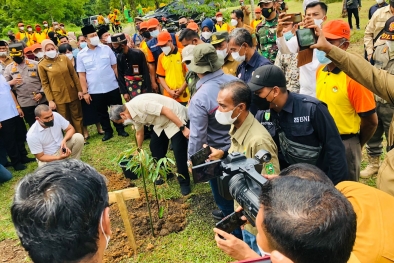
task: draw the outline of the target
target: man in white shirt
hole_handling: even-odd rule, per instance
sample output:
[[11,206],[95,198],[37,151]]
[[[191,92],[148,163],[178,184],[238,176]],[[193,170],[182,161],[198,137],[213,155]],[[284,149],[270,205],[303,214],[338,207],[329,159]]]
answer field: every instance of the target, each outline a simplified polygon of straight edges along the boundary
[[[111,48],[100,43],[100,40],[93,26],[91,25],[82,28],[82,33],[85,37],[88,45],[80,51],[77,56],[77,72],[78,72],[83,92],[83,97],[86,103],[95,109],[100,119],[101,125],[105,133],[101,141],[106,141],[113,137],[113,132],[109,118],[108,111],[108,107],[111,105],[122,104],[122,102],[117,79],[117,63],[115,55]],[[114,125],[117,131],[118,135],[125,137],[129,136],[127,132],[124,131],[124,125],[115,123]]]
[[[53,112],[46,104],[40,104],[35,109],[36,122],[32,125],[27,134],[27,142],[32,154],[34,154],[38,162],[38,166],[41,166],[49,162],[60,160],[70,157],[75,159],[79,159],[84,145],[84,138],[82,134],[76,133],[74,127],[64,118],[59,113]],[[63,130],[65,134],[63,138]]]
[[[311,96],[316,97],[316,71],[320,64],[319,60],[317,58],[315,50],[314,49],[313,54],[312,62],[309,63],[299,68],[300,78],[299,80],[300,84],[300,94],[305,94]],[[281,54],[285,54],[298,53],[299,49],[297,38],[297,36],[294,36],[289,40],[287,42],[283,36],[283,25],[287,25],[286,19],[289,18],[286,14],[281,14],[278,21],[277,34],[277,42],[279,50]],[[326,4],[322,2],[315,1],[306,5],[305,12],[305,20],[314,20],[315,24],[321,26],[322,23],[327,20],[327,16],[326,16],[328,8]]]

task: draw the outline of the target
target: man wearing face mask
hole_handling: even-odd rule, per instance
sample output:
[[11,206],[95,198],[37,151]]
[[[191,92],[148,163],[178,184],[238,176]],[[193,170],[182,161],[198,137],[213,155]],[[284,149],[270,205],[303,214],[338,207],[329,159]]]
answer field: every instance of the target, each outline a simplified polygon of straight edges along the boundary
[[27,42],[27,46],[31,46],[37,42],[36,38],[35,37],[35,32],[34,32],[32,27],[31,25],[27,25],[27,36],[28,40]]
[[19,30],[17,34],[15,36],[16,40],[21,41],[19,42],[23,42],[27,45],[26,46],[30,45],[28,44],[29,40],[27,33],[25,30],[24,24],[23,22],[19,22],[18,24],[18,28]]
[[[179,40],[181,43],[183,47],[187,47],[189,45],[197,45],[205,43],[200,39],[200,38],[198,34],[195,30],[188,28],[181,32],[179,36]],[[190,22],[189,25],[191,24]]]
[[211,37],[211,43],[215,48],[217,53],[220,57],[224,58],[224,63],[222,67],[222,69],[225,74],[229,74],[235,76],[236,76],[236,71],[240,62],[235,60],[232,56],[228,47],[229,34],[225,31],[218,31],[220,32],[215,32]]
[[126,102],[130,101],[133,98],[140,94],[144,93],[151,92],[151,87],[149,71],[147,64],[146,59],[142,51],[138,49],[133,49],[128,47],[126,38],[124,33],[118,33],[111,37],[112,41],[112,45],[115,50],[119,55],[117,57],[118,81],[120,91],[124,98]]
[[178,33],[177,31],[176,36],[180,36],[179,35],[182,31],[183,30],[187,28],[188,23],[188,19],[186,17],[182,16],[181,16],[178,21],[179,26]]
[[106,45],[112,48],[111,41],[111,35],[108,31],[108,30],[107,26],[101,26],[97,32],[97,34],[102,44]]
[[[231,145],[228,153],[237,152],[243,152],[247,158],[253,158],[259,150],[265,150],[271,153],[271,161],[264,166],[260,174],[275,174],[279,173],[279,163],[277,155],[278,150],[274,141],[266,129],[254,118],[253,114],[249,112],[252,94],[248,86],[242,80],[234,80],[222,86],[218,94],[217,100],[219,107],[216,111],[215,117],[218,122],[223,125],[231,125],[229,133],[231,137]],[[242,231],[243,237],[243,241],[249,245],[256,253],[260,253],[256,241],[257,228],[247,223]],[[215,149],[211,147],[211,160],[215,160],[223,158],[223,152]],[[259,192],[259,187],[250,179],[246,177],[246,181],[250,188],[255,189]],[[238,203],[234,200],[235,210],[239,207]]]
[[201,40],[205,43],[210,43],[210,38],[215,30],[214,24],[212,20],[209,18],[207,18],[202,22],[201,27],[202,31],[201,36]]
[[[108,106],[116,104],[121,104],[121,97],[119,91],[119,85],[116,79],[118,75],[116,58],[112,49],[105,45],[100,44],[100,40],[93,25],[82,27],[82,33],[87,40],[88,46],[79,52],[77,58],[77,70],[83,93],[83,98],[87,104],[94,108],[100,118],[101,125],[105,133],[101,141],[106,141],[113,137],[113,130],[109,119],[108,110]],[[129,136],[127,132],[125,132],[123,125],[114,124],[115,127],[119,136],[125,137]]]
[[246,29],[242,28],[236,28],[230,33],[228,47],[234,60],[240,63],[238,67],[236,72],[236,76],[243,81],[248,82],[252,76],[252,74],[258,67],[271,64],[269,60],[259,54],[255,48],[252,43],[252,37],[250,33]]
[[136,48],[139,48],[141,43],[143,40],[143,36],[140,35],[140,25],[143,21],[144,20],[140,17],[135,17],[135,32],[132,37],[134,44]]
[[9,65],[13,61],[11,57],[9,55],[8,43],[4,40],[0,40],[0,75],[2,75],[7,65]]
[[[110,109],[110,117],[113,122],[125,125],[135,125],[137,145],[141,150],[144,138],[144,126],[153,125],[153,131],[151,134],[150,149],[153,157],[158,160],[166,156],[168,149],[168,145],[170,140],[172,145],[177,167],[177,172],[181,175],[177,177],[180,187],[182,195],[187,195],[191,192],[190,183],[190,179],[187,166],[187,141],[190,132],[186,124],[188,120],[186,108],[174,100],[159,94],[149,94],[142,94],[134,98],[130,101],[123,105],[113,105]],[[163,184],[162,179],[158,179],[155,184]]]
[[65,159],[69,157],[73,159],[80,159],[84,144],[84,139],[82,134],[76,133],[74,128],[66,119],[56,112],[53,112],[47,105],[43,104],[38,106],[34,109],[35,121],[29,130],[26,136],[28,145],[31,153],[35,155],[39,167],[51,162]]
[[216,21],[215,27],[217,32],[221,31],[225,31],[230,32],[230,28],[229,24],[225,23],[223,20],[223,16],[222,12],[217,12],[216,15]]
[[12,219],[23,247],[27,250],[33,263],[47,262],[50,257],[52,262],[99,263],[104,262],[103,258],[111,236],[111,227],[109,213],[109,203],[114,201],[109,201],[106,183],[106,178],[89,165],[77,160],[66,160],[59,162],[52,162],[23,177],[17,186],[11,210]]
[[256,27],[261,23],[262,23],[264,18],[262,16],[262,11],[260,7],[256,7],[255,10],[255,19],[250,23],[252,24],[250,24],[252,28],[256,30]]
[[[326,57],[324,52],[317,50],[316,54],[320,63],[324,65],[317,70],[317,75],[316,80],[317,84],[316,89],[316,98],[327,104],[329,111],[333,118],[339,131],[340,135],[345,146],[348,169],[349,180],[358,182],[360,173],[361,159],[362,158],[361,151],[363,146],[373,135],[378,125],[378,121],[376,111],[376,105],[374,100],[373,93],[349,77],[343,72],[331,61]],[[322,29],[329,42],[338,47],[344,50],[348,49],[350,37],[350,28],[348,24],[341,20],[333,20],[326,23]]]
[[[300,67],[299,66],[300,78],[300,93],[315,97],[316,95],[316,71],[320,64],[318,60],[316,55],[316,51],[313,52],[312,62],[309,63]],[[297,39],[297,35],[293,37],[289,40],[287,42],[283,34],[283,26],[290,24],[293,21],[289,21],[290,17],[283,13],[279,15],[277,30],[277,42],[279,50],[282,54],[295,54],[299,52],[299,48]],[[324,2],[313,1],[305,1],[305,13],[304,26],[314,24],[320,27],[327,18],[326,16],[328,7]]]
[[252,38],[252,46],[255,47],[257,46],[257,39],[255,29],[254,29],[248,25],[243,22],[244,20],[244,13],[241,11],[243,10],[233,10],[230,16],[231,18],[231,27],[232,25],[235,29],[238,28],[243,28],[247,30],[250,34]]
[[376,0],[376,4],[370,7],[368,14],[368,18],[369,20],[371,19],[373,14],[379,9],[388,5],[385,1],[386,0]]
[[77,37],[77,44],[78,48],[74,49],[73,52],[74,58],[77,58],[78,53],[83,49],[88,46],[87,45],[87,44],[85,36],[81,35],[80,35],[78,36]]
[[24,114],[24,119],[29,125],[31,127],[35,121],[34,110],[38,104],[47,103],[44,92],[38,74],[38,62],[26,58],[21,44],[19,43],[10,45],[10,55],[14,61],[5,68],[4,76],[10,86],[13,86],[13,89],[16,93],[18,102]]
[[36,33],[35,31],[34,36],[36,43],[41,44],[42,41],[46,39],[47,39],[47,34],[46,32],[41,30],[41,28],[39,24],[37,24],[35,25]]
[[39,61],[44,57],[44,51],[43,53],[41,44],[39,44],[37,43],[30,47],[35,57],[35,59],[34,60],[38,62]]
[[286,79],[282,70],[273,65],[267,65],[261,67],[254,71],[252,78],[248,84],[254,94],[253,99],[254,103],[259,109],[255,117],[269,132],[273,138],[278,148],[278,154],[281,170],[292,164],[299,163],[308,163],[313,164],[322,169],[333,182],[335,184],[348,179],[348,172],[345,152],[345,148],[334,121],[325,104],[310,96],[288,92],[286,86]]
[[[297,63],[298,62],[297,55],[299,53],[283,54],[279,50],[276,59],[274,65],[278,66],[284,72],[286,77],[287,89],[291,92],[296,93],[300,93],[299,70]],[[293,37],[295,33],[296,28],[292,22],[287,25],[283,25],[283,33],[284,37],[287,41]]]
[[157,68],[156,73],[158,77],[160,85],[163,89],[162,93],[163,95],[174,99],[179,102],[186,107],[188,101],[190,100],[190,93],[188,88],[184,85],[184,81],[187,69],[185,65],[182,62],[182,58],[181,53],[178,48],[172,41],[171,34],[163,30],[157,37],[157,45],[162,49],[163,53],[159,56],[157,64]]
[[259,39],[261,54],[272,62],[274,64],[278,49],[276,42],[276,30],[278,22],[278,14],[275,8],[276,1],[272,0],[262,0],[258,3],[262,11],[262,15],[264,16],[265,20],[258,25],[257,24],[256,31]]
[[148,41],[152,39],[152,38],[149,31],[148,30],[148,22],[146,21],[142,21],[144,22],[140,23],[139,28],[140,29],[139,32],[140,34],[143,38],[140,44],[140,49],[144,54],[146,58],[147,56],[148,48],[147,43]]

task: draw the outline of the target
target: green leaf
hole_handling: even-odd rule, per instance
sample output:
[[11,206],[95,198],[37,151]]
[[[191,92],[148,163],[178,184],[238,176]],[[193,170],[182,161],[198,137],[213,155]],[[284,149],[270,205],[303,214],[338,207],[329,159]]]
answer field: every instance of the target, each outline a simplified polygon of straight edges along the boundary
[[160,219],[163,218],[164,212],[164,207],[160,207],[159,210],[159,217]]

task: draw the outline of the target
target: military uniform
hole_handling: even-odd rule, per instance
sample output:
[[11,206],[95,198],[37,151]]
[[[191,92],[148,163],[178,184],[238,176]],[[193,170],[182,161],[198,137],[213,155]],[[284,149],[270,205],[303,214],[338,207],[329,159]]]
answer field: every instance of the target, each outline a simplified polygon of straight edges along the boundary
[[263,21],[260,25],[257,26],[256,30],[259,38],[261,54],[265,57],[271,61],[271,63],[275,63],[275,61],[278,51],[278,47],[276,41],[276,30],[278,22],[278,16],[277,16],[272,20],[268,21],[268,20]]
[[[24,114],[24,118],[27,123],[31,126],[35,122],[35,118],[34,109],[38,104],[47,103],[47,102],[38,74],[38,62],[29,59],[25,59],[24,63],[18,64],[14,62],[7,66],[4,72],[4,76],[7,81],[17,78],[22,78],[22,82],[18,84],[14,85],[13,89],[16,93],[18,102],[21,107]],[[38,101],[34,100],[34,96],[40,93],[43,97]]]
[[[222,69],[225,74],[229,74],[231,75],[236,76],[237,69],[240,62],[234,60],[230,52],[224,59],[224,63],[222,67]],[[212,36],[210,38],[210,43],[214,46],[217,51],[222,51],[224,50],[220,50],[222,44],[221,43],[228,40],[229,33],[225,31],[220,31],[218,32],[214,32]],[[228,48],[228,43],[227,45],[226,52]]]

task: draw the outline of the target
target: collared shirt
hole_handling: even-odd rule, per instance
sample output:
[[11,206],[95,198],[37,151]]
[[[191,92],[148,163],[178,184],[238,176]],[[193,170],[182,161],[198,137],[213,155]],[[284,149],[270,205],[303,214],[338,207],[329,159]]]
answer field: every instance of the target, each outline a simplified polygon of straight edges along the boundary
[[394,197],[384,192],[361,183],[348,181],[339,183],[336,187],[347,199],[352,205],[357,217],[357,227],[356,238],[352,253],[353,252],[361,262],[391,263],[394,262],[394,243],[392,239],[394,235],[394,225],[392,221],[392,213],[394,209]]
[[260,20],[254,19],[250,24],[251,27],[256,30],[257,25],[258,25],[262,22],[263,22],[264,19],[262,17]]
[[63,117],[59,114],[53,111],[54,121],[54,126],[47,128],[42,127],[38,121],[35,122],[28,131],[26,139],[30,150],[32,154],[36,154],[43,153],[47,155],[52,155],[56,153],[60,149],[61,143],[63,139],[63,131],[66,130],[70,123]]
[[360,84],[349,77],[337,67],[332,71],[328,71],[327,66],[321,67],[317,72],[317,81],[316,94],[318,99],[327,104],[329,112],[332,116],[341,135],[350,134],[356,134],[359,132],[361,123],[361,117],[365,117],[375,113],[376,106],[373,93],[368,90]]
[[252,76],[252,73],[258,68],[264,65],[270,65],[271,63],[270,61],[262,56],[256,51],[255,51],[253,55],[249,61],[245,61],[240,64],[239,65],[237,69],[236,76],[240,79],[247,83],[248,82],[249,82]]
[[217,32],[221,31],[225,31],[230,32],[230,28],[231,29],[230,25],[226,23],[222,23],[221,27],[217,22],[215,25],[215,28]]
[[368,14],[368,19],[371,19],[373,14],[379,9],[388,5],[386,2],[383,2],[380,7],[378,4],[376,4],[370,7]]
[[236,76],[237,69],[240,63],[240,62],[234,60],[234,59],[231,54],[228,54],[222,67],[222,69],[225,74],[229,74],[235,76]]
[[[389,49],[387,45],[383,45],[376,47],[375,51],[373,54],[374,65],[376,68],[385,70],[389,73],[393,75],[394,75],[394,52],[389,51]],[[387,101],[381,98],[375,94],[375,99],[377,102],[384,103],[384,104],[388,103]]]
[[[278,174],[280,170],[277,152],[278,152],[277,147],[274,141],[266,129],[254,118],[253,114],[249,113],[239,129],[236,129],[234,125],[232,125],[229,133],[231,137],[231,145],[228,151],[230,153],[235,152],[239,152],[244,154],[248,158],[254,158],[255,154],[260,150],[264,150],[268,151],[271,155],[271,161],[265,166],[261,172],[263,174]],[[249,232],[255,235],[257,234],[257,229],[248,223],[244,228]],[[247,185],[256,185],[251,179],[247,178]],[[235,208],[239,205],[235,200]],[[272,165],[273,171],[268,171]]]
[[379,34],[384,27],[387,20],[393,16],[393,14],[390,9],[390,5],[388,5],[384,7],[379,9],[375,12],[367,25],[367,26],[364,33],[364,43],[367,54],[369,55],[373,53],[374,47],[384,44],[386,40],[382,40],[378,38],[375,43],[373,42],[375,37]]
[[274,19],[270,20],[266,20],[257,26],[256,30],[259,38],[260,47],[262,56],[263,56],[268,59],[273,63],[274,63],[278,52],[278,47],[276,41],[276,30],[278,22],[278,14]]
[[297,54],[282,54],[279,50],[275,61],[275,66],[277,66],[282,69],[282,70],[285,74],[286,80],[286,86],[289,91],[295,93],[300,93],[300,79],[299,81],[300,76],[299,69],[297,66]]
[[8,65],[5,70],[4,76],[8,82],[15,78],[20,77],[22,78],[22,83],[14,85],[14,89],[17,95],[17,99],[20,106],[24,107],[35,106],[47,101],[44,95],[39,102],[36,101],[32,98],[37,94],[44,91],[42,87],[40,79],[38,75],[38,62],[29,59],[25,59],[25,62],[18,64],[14,62]]
[[0,75],[3,75],[5,69],[9,64],[13,62],[13,59],[9,56],[8,55],[4,61],[1,61],[0,59]]
[[296,94],[289,92],[287,101],[279,113],[273,110],[263,111],[257,112],[256,118],[260,123],[264,125],[274,139],[278,147],[280,164],[282,170],[291,164],[286,162],[281,152],[277,130],[280,128],[284,133],[287,139],[300,144],[317,147],[321,147],[320,155],[317,161],[316,166],[323,170],[333,182],[335,184],[348,178],[348,172],[345,154],[345,148],[334,121],[325,104],[314,98],[306,95]]
[[217,71],[206,75],[198,81],[196,86],[197,91],[191,99],[188,109],[188,114],[190,121],[190,132],[188,148],[188,156],[192,155],[202,148],[204,143],[212,147],[226,151],[230,148],[230,137],[229,133],[230,125],[222,125],[218,123],[215,117],[215,114],[218,107],[217,98],[221,85],[230,81],[238,79],[233,76],[222,73],[224,71],[220,69]]
[[0,122],[3,121],[7,120],[19,115],[19,114],[16,108],[16,105],[12,97],[11,92],[11,88],[4,77],[4,76],[0,75],[0,102],[1,100],[0,107]]
[[112,66],[117,64],[115,55],[113,51],[109,47],[105,45],[100,44],[94,48],[96,49],[90,49],[86,47],[79,52],[77,56],[77,72],[86,72],[86,77],[89,94],[98,94],[107,93],[118,88],[118,83]]
[[[309,63],[300,67],[299,69],[300,79],[299,77],[300,87],[300,94],[310,95],[308,96],[316,97],[316,71],[320,64],[318,60],[316,55],[316,51],[314,49],[313,55],[312,62]],[[294,53],[292,54],[298,53],[299,49],[297,40],[297,36],[294,36],[287,42],[283,36],[277,39],[277,42],[279,50],[282,54],[289,54]]]
[[180,131],[179,127],[165,116],[161,114],[162,109],[164,106],[169,108],[185,125],[188,119],[187,114],[187,110],[184,106],[172,99],[162,95],[158,94],[150,93],[142,94],[137,96],[125,104],[130,113],[132,118],[135,123],[135,128],[137,131],[143,128],[144,124],[148,126],[153,125],[153,130],[159,137],[163,129],[168,138],[172,138],[176,133]]

